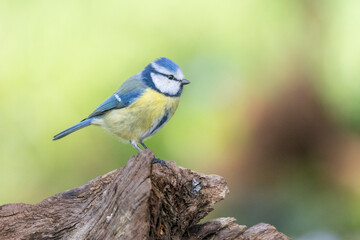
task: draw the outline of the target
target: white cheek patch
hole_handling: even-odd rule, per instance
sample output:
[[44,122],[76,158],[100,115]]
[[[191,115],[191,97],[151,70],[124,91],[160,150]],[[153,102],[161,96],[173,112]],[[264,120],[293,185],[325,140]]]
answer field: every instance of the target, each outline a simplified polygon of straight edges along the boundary
[[174,75],[174,77],[179,80],[182,80],[184,77],[184,75],[180,68],[175,74],[174,73],[159,65],[153,62],[152,65],[153,68],[158,72],[162,73],[166,75]]
[[165,76],[153,73],[151,73],[151,76],[155,86],[158,89],[163,93],[165,93],[171,95],[176,95],[179,91],[181,87],[181,85],[179,81],[170,80],[166,77]]

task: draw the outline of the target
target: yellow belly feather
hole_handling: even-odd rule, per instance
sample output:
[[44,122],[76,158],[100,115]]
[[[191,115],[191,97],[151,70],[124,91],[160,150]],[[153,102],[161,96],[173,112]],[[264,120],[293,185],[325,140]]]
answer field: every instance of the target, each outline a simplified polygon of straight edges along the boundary
[[139,141],[139,138],[163,117],[166,111],[170,112],[167,118],[171,118],[177,108],[179,101],[179,97],[169,97],[156,91],[148,88],[141,97],[134,103],[128,107],[116,110],[110,111],[104,115],[102,126],[111,132],[124,140],[134,140]]

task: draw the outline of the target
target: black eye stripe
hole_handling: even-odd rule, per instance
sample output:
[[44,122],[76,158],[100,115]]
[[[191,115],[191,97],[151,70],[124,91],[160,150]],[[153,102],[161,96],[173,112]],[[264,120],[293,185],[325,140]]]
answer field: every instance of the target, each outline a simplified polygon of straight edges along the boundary
[[[175,76],[170,74],[170,75],[165,74],[157,71],[154,71],[154,73],[164,76],[171,80],[178,81],[180,82],[180,80],[175,78]],[[172,79],[168,77],[172,76]]]

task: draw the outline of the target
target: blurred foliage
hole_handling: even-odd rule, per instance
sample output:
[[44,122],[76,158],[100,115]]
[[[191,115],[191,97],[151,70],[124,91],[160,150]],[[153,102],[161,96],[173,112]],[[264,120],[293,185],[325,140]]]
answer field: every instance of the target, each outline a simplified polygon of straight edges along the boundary
[[[359,181],[358,173],[360,154],[353,146],[357,146],[360,129],[360,31],[358,26],[360,2],[355,0],[337,1],[262,1],[256,0],[234,1],[101,1],[45,1],[1,0],[0,8],[0,204],[16,202],[35,203],[48,196],[82,184],[97,176],[124,165],[129,156],[137,153],[130,145],[121,143],[99,128],[91,127],[73,134],[59,142],[51,142],[52,136],[84,118],[114,91],[126,79],[139,71],[155,58],[165,56],[179,64],[192,84],[186,87],[178,110],[173,119],[146,144],[161,158],[175,160],[180,165],[200,171],[221,174],[228,180],[232,194],[230,199],[235,205],[225,201],[215,215],[235,215],[243,225],[267,220],[289,235],[297,236],[319,229],[353,237],[360,228]],[[283,177],[282,183],[264,191],[260,190],[244,195],[236,169],[249,159],[240,156],[245,152],[256,127],[252,122],[262,111],[260,106],[277,96],[285,86],[291,85],[296,71],[305,71],[325,109],[325,113],[340,134],[349,134],[352,138],[344,137],[341,145],[349,167],[342,172],[329,177],[334,180],[309,189],[313,182],[305,175],[301,178]],[[270,209],[283,208],[291,219]],[[326,184],[335,184],[339,192],[330,194],[334,190]],[[329,211],[339,206],[347,211]],[[308,171],[300,163],[297,171]],[[306,178],[311,184],[301,184]],[[291,193],[293,198],[281,197]],[[309,158],[301,154],[299,158]]]

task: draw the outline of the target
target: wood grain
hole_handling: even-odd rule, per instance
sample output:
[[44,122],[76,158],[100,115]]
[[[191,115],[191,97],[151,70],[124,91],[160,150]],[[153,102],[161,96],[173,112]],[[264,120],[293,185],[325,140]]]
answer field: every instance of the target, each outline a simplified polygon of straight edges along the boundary
[[130,158],[125,166],[94,179],[82,186],[52,196],[35,205],[18,203],[0,206],[0,239],[126,239],[250,239],[290,239],[270,225],[266,224],[257,225],[247,230],[245,226],[237,225],[234,218],[221,218],[198,224],[200,220],[213,210],[213,205],[224,198],[228,190],[225,180],[221,176],[201,174],[178,166],[173,162],[167,162],[169,169],[159,164],[152,165],[153,154],[149,149]]

